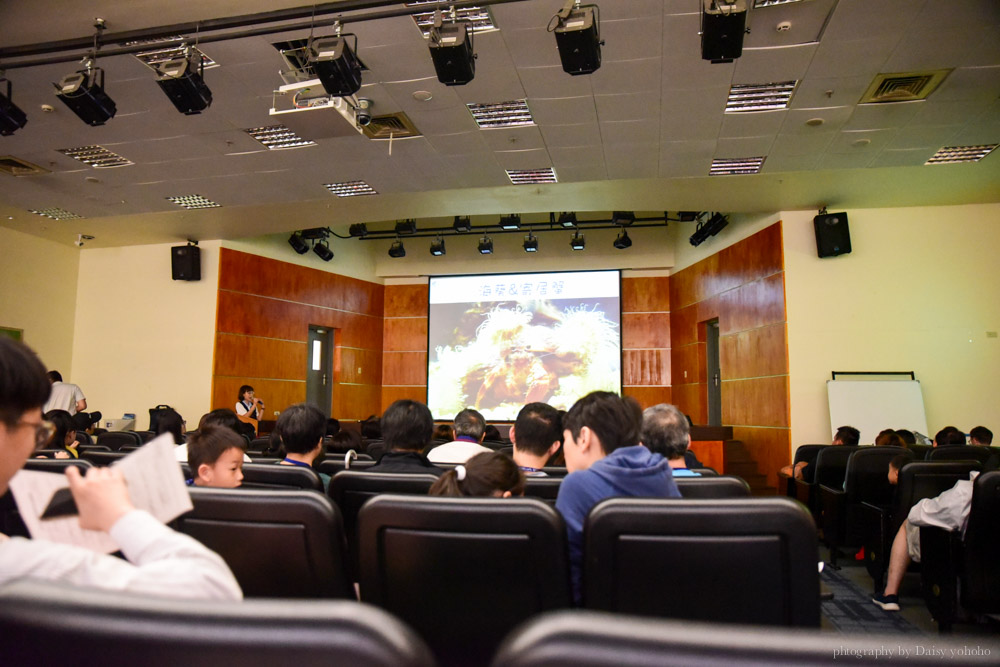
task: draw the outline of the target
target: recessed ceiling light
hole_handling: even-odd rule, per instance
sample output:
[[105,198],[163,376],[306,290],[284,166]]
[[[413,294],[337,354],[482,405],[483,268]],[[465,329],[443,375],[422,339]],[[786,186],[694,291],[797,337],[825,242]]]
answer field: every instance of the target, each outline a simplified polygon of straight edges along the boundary
[[732,85],[725,110],[728,113],[741,112],[748,112],[783,109],[788,107],[798,81],[786,81],[774,83]]
[[55,220],[62,220],[81,219],[84,217],[57,207],[50,207],[50,208],[35,210],[28,210],[32,213]]
[[58,149],[59,152],[95,168],[110,168],[133,165],[133,162],[103,147],[94,145],[68,149]]
[[987,145],[957,146],[944,147],[936,152],[924,165],[937,164],[945,164],[967,162],[978,162],[997,148],[999,144],[991,144]]
[[545,169],[527,170],[506,170],[508,177],[514,185],[522,184],[553,183],[558,182],[554,169],[550,167]]
[[813,118],[806,121],[805,123],[807,126],[814,127],[820,126],[825,123],[825,120],[821,118]]
[[317,145],[316,143],[298,136],[295,132],[283,125],[274,125],[254,128],[244,130],[247,134],[270,150],[276,150],[296,148]]
[[766,156],[760,157],[739,158],[727,159],[714,159],[710,171],[710,175],[729,175],[752,174],[759,173]]
[[167,200],[184,208],[189,210],[210,208],[220,207],[221,205],[197,194],[192,195],[183,195],[166,197]]
[[331,193],[341,197],[368,195],[373,195],[378,194],[370,185],[363,181],[359,180],[346,182],[325,184],[324,185]]
[[535,124],[527,105],[526,100],[514,100],[500,103],[482,104],[471,104],[467,105],[475,120],[480,128],[492,128],[526,126]]
[[418,90],[413,93],[412,96],[415,100],[425,102],[433,100],[433,95],[430,91]]

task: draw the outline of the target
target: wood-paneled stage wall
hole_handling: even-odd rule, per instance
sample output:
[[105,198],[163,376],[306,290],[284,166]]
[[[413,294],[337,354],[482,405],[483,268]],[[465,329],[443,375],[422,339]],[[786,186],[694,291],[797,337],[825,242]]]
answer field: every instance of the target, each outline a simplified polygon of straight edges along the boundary
[[672,389],[674,402],[698,424],[707,423],[706,323],[718,318],[722,399],[722,424],[733,427],[734,438],[744,442],[771,486],[777,485],[777,470],[790,460],[789,393],[782,229],[779,222],[673,275],[670,280]]

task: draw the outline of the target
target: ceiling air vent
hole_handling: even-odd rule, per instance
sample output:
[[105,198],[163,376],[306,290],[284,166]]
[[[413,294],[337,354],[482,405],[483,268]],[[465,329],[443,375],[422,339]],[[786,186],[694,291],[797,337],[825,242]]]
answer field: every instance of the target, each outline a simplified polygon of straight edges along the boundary
[[9,156],[0,156],[0,172],[15,176],[21,176],[36,175],[50,173],[48,170],[18,158]]
[[934,91],[952,70],[945,69],[932,71],[883,74],[877,75],[859,103],[881,103],[923,100]]
[[361,127],[362,133],[370,139],[397,139],[422,136],[420,132],[404,112],[397,112],[396,113],[372,117],[369,123]]

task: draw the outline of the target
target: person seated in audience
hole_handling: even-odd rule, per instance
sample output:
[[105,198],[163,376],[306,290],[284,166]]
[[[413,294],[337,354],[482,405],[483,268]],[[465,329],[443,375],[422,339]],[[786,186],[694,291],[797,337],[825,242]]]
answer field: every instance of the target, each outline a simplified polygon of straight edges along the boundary
[[647,408],[642,414],[642,423],[640,436],[642,444],[651,451],[663,455],[671,468],[674,477],[701,477],[700,473],[689,470],[686,465],[685,454],[690,444],[689,424],[683,413],[673,405],[663,403]]
[[356,431],[346,430],[342,430],[328,439],[326,448],[328,453],[344,454],[353,449],[356,453],[361,453],[364,451],[362,438],[360,433]]
[[[79,513],[81,528],[108,532],[120,547],[125,559],[99,554],[81,547],[18,537],[0,536],[0,584],[25,578],[33,578],[154,596],[231,600],[241,600],[242,592],[226,563],[217,555],[192,538],[175,532],[145,512],[133,507],[121,471],[115,467],[91,468],[84,477],[76,467],[69,467],[65,473]],[[7,492],[9,482],[40,443],[47,442],[54,429],[51,423],[43,421],[41,407],[47,399],[51,388],[40,360],[27,346],[8,338],[0,337],[0,494]]]
[[243,480],[242,468],[245,440],[228,428],[216,425],[210,425],[202,428],[192,436],[187,444],[188,462],[193,478],[187,481],[189,485],[220,488],[238,488]]
[[509,436],[513,446],[512,459],[526,476],[547,476],[542,469],[562,445],[562,413],[546,403],[534,402],[526,405],[520,410],[509,432]]
[[877,435],[874,444],[876,446],[884,446],[905,447],[905,443],[901,437],[892,429],[885,429]]
[[902,467],[912,459],[905,455],[897,455],[889,462],[888,471],[888,480],[889,484],[894,486],[898,484],[898,479],[899,473]]
[[469,496],[507,498],[524,495],[524,476],[512,459],[500,452],[478,453],[464,463],[456,466],[453,470],[445,471],[432,486],[429,491],[430,496]]
[[364,442],[365,452],[369,454],[373,459],[377,459],[388,450],[383,440],[380,418],[372,415],[360,422],[360,431]]
[[[691,469],[696,468],[702,468],[706,467],[697,457],[695,453],[691,450],[689,446],[684,455],[685,464],[687,468]],[[693,428],[693,422],[689,415],[683,414],[688,425],[689,431]]]
[[173,439],[175,445],[182,445],[186,442],[184,432],[186,423],[178,412],[169,408],[160,412],[157,425],[157,435],[165,433],[170,433]]
[[959,531],[964,535],[970,511],[973,489],[973,483],[979,472],[972,471],[969,480],[960,480],[950,489],[933,498],[925,498],[913,506],[893,540],[890,552],[886,586],[883,592],[874,596],[871,600],[885,611],[900,611],[898,594],[903,577],[911,561],[921,562],[919,527],[927,526],[939,527],[952,532]]
[[103,415],[99,410],[94,412],[77,412],[73,417],[75,430],[79,432],[85,432],[93,435],[95,424],[99,423]]
[[[326,418],[318,408],[310,403],[299,403],[286,408],[280,415],[274,428],[284,448],[285,457],[278,465],[292,465],[312,469],[314,463],[323,453],[323,442],[326,426]],[[330,475],[318,472],[325,489],[329,486]]]
[[429,443],[433,432],[433,417],[425,404],[406,399],[400,399],[391,404],[381,418],[381,430],[387,451],[379,457],[376,464],[365,470],[380,473],[422,473],[440,476],[444,471],[432,464],[422,452]]
[[904,442],[904,446],[907,446],[916,444],[916,440],[915,436],[912,431],[905,429],[897,429],[896,432]]
[[484,433],[484,442],[499,443],[503,443],[503,439],[497,427],[492,424],[487,424]]
[[946,426],[935,434],[934,443],[934,447],[960,446],[966,444],[966,438],[964,433],[956,427],[952,426]]
[[[209,425],[218,425],[228,428],[238,435],[242,438],[241,424],[233,411],[225,408],[219,408],[203,415],[199,422],[198,430]],[[185,461],[188,459],[187,444],[179,444],[175,449],[175,455],[178,461]],[[243,459],[245,463],[251,461],[250,457],[244,453]]]
[[[782,474],[812,483],[814,477],[815,461],[812,463],[801,461],[795,464],[794,469],[791,465],[783,467],[780,471]],[[857,446],[860,440],[860,432],[856,428],[849,426],[842,426],[838,428],[831,445],[840,445]]]
[[75,424],[72,416],[65,410],[57,409],[48,411],[43,415],[43,419],[53,424],[56,428],[45,448],[61,450],[53,454],[57,459],[79,458],[77,447]]
[[454,419],[454,431],[456,435],[454,441],[436,446],[429,451],[427,457],[432,463],[463,463],[476,454],[493,451],[481,444],[485,438],[486,421],[482,414],[470,407],[459,412]]
[[590,511],[599,501],[613,497],[680,497],[670,466],[662,455],[652,452],[640,444],[642,417],[638,403],[630,397],[621,397],[611,392],[597,391],[584,396],[574,404],[563,419],[563,449],[569,474],[561,483],[555,506],[566,522],[572,587],[575,602],[579,603],[582,598],[583,525]]
[[341,426],[339,420],[332,418],[328,418],[326,422],[326,427],[325,436],[331,437],[335,435],[341,431]]
[[432,435],[432,442],[445,443],[455,440],[455,434],[453,426],[450,424],[437,424]]
[[984,426],[977,426],[970,430],[969,439],[969,444],[976,446],[992,446],[993,432]]

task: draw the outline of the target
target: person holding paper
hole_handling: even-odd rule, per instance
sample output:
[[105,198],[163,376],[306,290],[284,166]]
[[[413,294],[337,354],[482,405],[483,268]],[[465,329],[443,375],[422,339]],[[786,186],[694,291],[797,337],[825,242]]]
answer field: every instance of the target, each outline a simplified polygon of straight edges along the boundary
[[[157,596],[229,600],[241,600],[242,593],[229,568],[220,557],[192,538],[175,532],[145,512],[134,508],[120,470],[113,468],[92,468],[84,478],[76,467],[70,467],[65,473],[79,513],[79,524],[83,529],[105,531],[117,542],[128,561],[75,546],[17,537],[0,536],[0,584],[25,577],[60,581],[75,585],[111,589]],[[0,494],[7,491],[9,483],[33,451],[52,437],[54,426],[42,419],[41,408],[49,396],[50,387],[44,369],[34,352],[19,342],[0,337]]]

